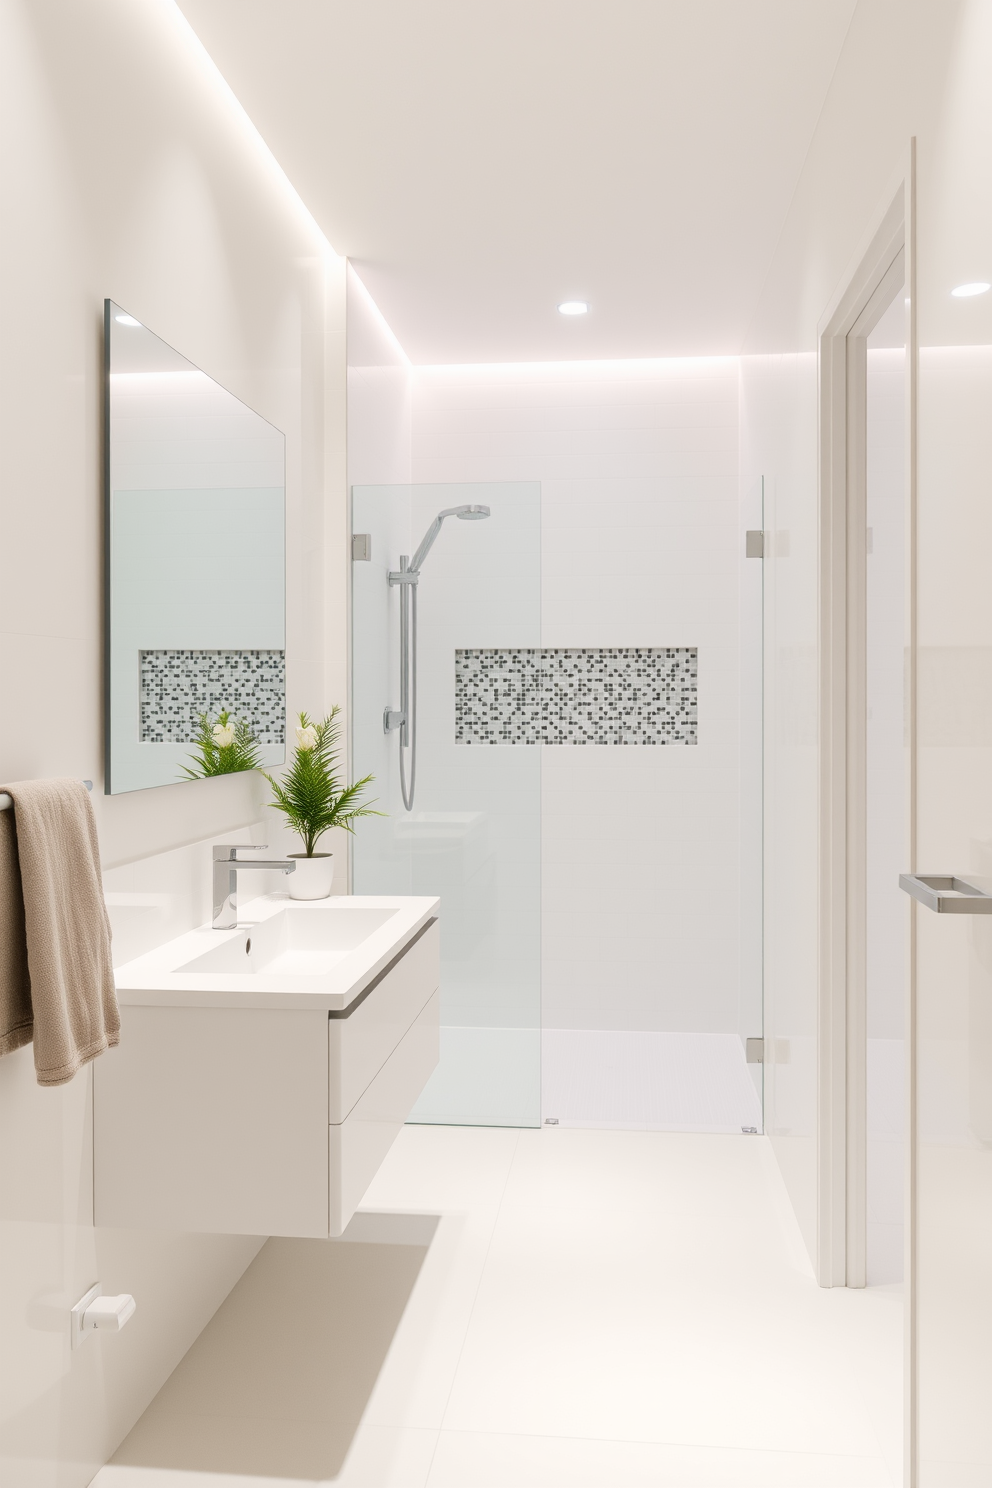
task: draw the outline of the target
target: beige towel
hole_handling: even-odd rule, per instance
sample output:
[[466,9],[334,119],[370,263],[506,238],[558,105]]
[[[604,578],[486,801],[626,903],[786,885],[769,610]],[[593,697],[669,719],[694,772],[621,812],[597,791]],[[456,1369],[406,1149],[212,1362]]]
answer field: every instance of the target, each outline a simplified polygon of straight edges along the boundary
[[24,920],[24,908],[17,851],[13,810],[0,811],[0,1055],[8,1054],[32,1040],[32,1016]]
[[[40,1085],[57,1085],[69,1081],[82,1065],[119,1041],[120,1023],[110,951],[110,929],[101,884],[98,839],[91,803],[82,782],[70,778],[22,782],[0,787],[12,796],[15,808],[0,815],[13,818],[19,865],[37,1080]],[[16,984],[17,956],[0,953],[0,1009],[4,1019],[0,1035],[17,1041],[0,1045],[0,1054],[27,1041],[32,1035],[31,1023],[23,1021],[24,1002]],[[10,851],[0,862],[0,925],[16,910],[16,876],[11,886]]]

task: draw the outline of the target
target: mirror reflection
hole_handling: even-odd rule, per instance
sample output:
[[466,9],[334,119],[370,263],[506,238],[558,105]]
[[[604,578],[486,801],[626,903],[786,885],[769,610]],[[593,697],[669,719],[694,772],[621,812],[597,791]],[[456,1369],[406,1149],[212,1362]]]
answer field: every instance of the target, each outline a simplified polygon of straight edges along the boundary
[[107,792],[114,794],[196,777],[282,763],[285,758],[285,436],[111,300],[105,304],[107,461],[108,607]]

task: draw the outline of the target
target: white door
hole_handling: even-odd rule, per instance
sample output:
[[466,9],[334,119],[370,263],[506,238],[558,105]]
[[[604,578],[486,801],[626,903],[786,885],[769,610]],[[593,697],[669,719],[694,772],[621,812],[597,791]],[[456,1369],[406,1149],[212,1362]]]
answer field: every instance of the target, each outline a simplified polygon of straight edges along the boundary
[[[992,292],[992,96],[987,65],[992,49],[992,6],[970,6],[941,118],[919,143],[917,171],[917,290],[919,350],[918,473],[916,540],[916,784],[918,872],[958,875],[992,892]],[[923,1488],[968,1488],[992,1479],[992,915],[939,913],[915,903],[915,1263],[912,1353],[917,1429],[915,1479]]]

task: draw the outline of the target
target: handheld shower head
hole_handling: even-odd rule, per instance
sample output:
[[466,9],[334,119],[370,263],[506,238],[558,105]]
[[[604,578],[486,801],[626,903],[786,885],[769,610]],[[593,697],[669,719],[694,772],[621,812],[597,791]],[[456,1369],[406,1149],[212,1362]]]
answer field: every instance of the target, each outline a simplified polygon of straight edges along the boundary
[[[415,792],[417,737],[417,616],[420,569],[446,518],[453,515],[462,520],[481,520],[491,516],[491,507],[480,504],[466,504],[441,510],[431,524],[410,562],[401,554],[399,571],[388,572],[389,586],[400,585],[400,710],[386,708],[383,717],[384,732],[399,728],[399,768],[402,799],[407,812],[412,810]],[[407,778],[406,752],[409,748],[409,782]]]
[[446,517],[455,516],[462,520],[481,520],[489,517],[491,513],[490,507],[479,504],[467,504],[442,510],[433,521],[409,564],[409,571],[418,572],[440,530]]

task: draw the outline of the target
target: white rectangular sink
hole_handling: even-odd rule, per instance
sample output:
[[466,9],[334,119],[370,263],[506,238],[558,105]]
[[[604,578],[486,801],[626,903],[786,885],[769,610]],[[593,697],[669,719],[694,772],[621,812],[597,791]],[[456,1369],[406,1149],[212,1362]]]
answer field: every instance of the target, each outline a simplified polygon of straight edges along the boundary
[[122,1004],[217,1007],[346,1008],[440,910],[437,898],[403,896],[340,896],[318,901],[291,901],[285,893],[276,893],[243,904],[237,929],[218,931],[206,924],[116,969],[118,998]]
[[322,976],[394,917],[390,909],[315,907],[303,915],[288,907],[253,926],[247,926],[236,935],[177,968],[178,973],[210,972],[261,975]]

